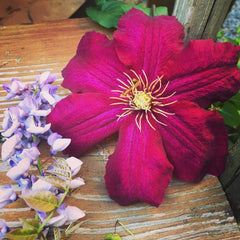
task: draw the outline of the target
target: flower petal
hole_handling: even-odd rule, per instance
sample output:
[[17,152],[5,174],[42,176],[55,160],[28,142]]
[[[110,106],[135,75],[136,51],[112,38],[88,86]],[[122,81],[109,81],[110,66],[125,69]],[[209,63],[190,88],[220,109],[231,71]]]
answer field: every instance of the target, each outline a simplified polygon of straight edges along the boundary
[[163,67],[173,55],[179,52],[183,48],[184,28],[175,17],[164,16],[150,17],[138,10],[133,8],[123,16],[122,16],[118,23],[118,29],[115,31],[113,36],[116,41],[116,50],[121,61],[140,74],[143,68],[150,80],[154,80],[157,76],[161,75],[161,70]]
[[15,166],[8,171],[6,175],[10,178],[15,181],[19,180],[23,175],[29,171],[30,167],[31,160],[27,158],[22,159],[16,166]]
[[161,203],[164,196],[164,193],[170,181],[173,168],[171,164],[168,162],[162,143],[162,139],[158,131],[154,131],[149,125],[145,119],[142,119],[142,126],[141,133],[135,122],[134,115],[130,115],[123,123],[120,129],[119,141],[113,154],[109,156],[109,159],[106,166],[106,173],[105,178],[106,186],[109,192],[110,197],[122,205],[127,205],[139,201],[143,201],[153,205],[157,206]]
[[56,132],[67,138],[71,138],[71,142],[67,149],[63,151],[77,157],[81,154],[89,149],[94,145],[118,130],[121,120],[117,121],[117,115],[121,109],[120,110],[114,106],[111,105],[112,101],[109,97],[110,96],[105,94],[89,93],[83,94],[74,94],[67,97],[59,102],[48,116],[46,120],[52,124],[51,126],[54,133]]
[[70,222],[74,222],[78,220],[79,218],[83,218],[85,215],[85,213],[81,210],[78,208],[74,206],[67,206],[65,212],[66,218],[67,216],[67,221]]
[[5,141],[2,145],[1,155],[2,157],[2,161],[6,161],[7,160],[15,153],[16,147],[19,143],[21,140],[21,136],[18,134],[16,134],[12,136]]
[[184,101],[182,102],[178,102],[168,107],[172,113],[175,109],[175,115],[167,117],[167,126],[159,126],[159,128],[163,138],[164,147],[166,151],[169,161],[173,164],[175,176],[180,179],[190,181],[199,181],[208,173],[218,176],[222,173],[225,167],[225,163],[228,150],[228,141],[227,132],[222,117],[215,111],[207,111],[199,107],[197,104]]
[[209,107],[211,103],[218,101],[225,101],[237,93],[240,87],[240,71],[236,66],[239,56],[240,47],[232,45],[232,43],[215,43],[211,40],[191,40],[183,51],[170,61],[164,70],[164,78],[171,82],[168,88],[169,91],[176,91],[175,98],[190,101],[194,101],[205,108]]
[[69,89],[74,93],[79,92],[106,92],[110,93],[111,89],[117,89],[118,83],[116,80],[118,78],[125,78],[123,72],[127,72],[127,68],[119,60],[114,48],[112,41],[108,39],[105,35],[99,33],[93,32],[88,32],[81,40],[78,47],[77,51],[76,56],[72,58],[62,73],[64,80],[62,86]]
[[70,175],[74,176],[78,173],[80,169],[83,162],[77,158],[73,157],[70,157],[66,159],[67,164],[68,164],[71,169],[72,174]]

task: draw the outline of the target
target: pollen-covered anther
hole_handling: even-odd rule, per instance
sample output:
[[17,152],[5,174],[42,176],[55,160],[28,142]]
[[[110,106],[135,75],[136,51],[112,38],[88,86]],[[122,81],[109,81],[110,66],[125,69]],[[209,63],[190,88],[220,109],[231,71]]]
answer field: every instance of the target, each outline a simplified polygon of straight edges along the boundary
[[131,105],[133,104],[134,109],[137,110],[149,110],[151,109],[152,99],[153,99],[150,92],[147,93],[143,91],[137,91],[133,93],[134,96],[132,100],[131,101]]

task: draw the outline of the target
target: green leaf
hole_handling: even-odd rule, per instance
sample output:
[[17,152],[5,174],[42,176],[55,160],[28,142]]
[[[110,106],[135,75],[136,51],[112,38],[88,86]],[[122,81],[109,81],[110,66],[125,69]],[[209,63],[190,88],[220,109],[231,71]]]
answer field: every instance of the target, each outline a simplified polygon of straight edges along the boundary
[[240,33],[240,25],[238,25],[237,30],[238,33]]
[[238,110],[234,104],[230,102],[225,102],[221,110],[220,111],[221,116],[224,118],[225,124],[231,127],[235,128],[240,125],[240,116],[238,112]]
[[113,233],[109,234],[103,239],[106,240],[121,240],[121,237],[117,234],[111,234]]
[[240,109],[240,92],[239,92],[228,101],[232,102],[237,108],[238,109]]
[[238,46],[239,44],[240,46],[240,36],[237,36],[235,40]]
[[33,229],[38,230],[38,229],[40,225],[40,224],[39,220],[35,219],[19,219],[22,221],[23,225],[23,229]]
[[224,33],[221,29],[217,34],[217,38],[219,39],[224,37]]
[[[141,3],[136,5],[134,4],[124,4],[122,7],[122,8],[124,11],[124,13],[128,12],[131,8],[135,8],[142,11],[143,12],[147,15],[150,16],[152,16],[152,9],[150,8],[145,8]],[[167,7],[158,7],[156,8],[155,9],[155,16],[166,15],[168,15],[168,11]]]
[[43,177],[39,176],[39,178],[52,184],[57,188],[62,190],[66,190],[67,186],[66,182],[65,180],[55,176],[49,176]]
[[50,169],[49,169],[45,171],[47,172],[54,175],[61,176],[67,179],[70,179],[71,177],[71,169],[64,158],[57,158],[53,164],[52,164]]
[[36,240],[38,236],[38,234],[36,230],[34,229],[28,228],[30,229],[25,228],[27,229],[16,229],[10,232],[5,234],[6,237],[12,240]]
[[[111,27],[117,28],[117,23],[120,17],[130,10],[131,8],[135,8],[140,10],[149,16],[152,16],[152,9],[150,8],[146,8],[141,4],[127,4],[121,1],[113,0],[100,0],[96,1],[96,7],[88,7],[86,10],[87,15],[93,20],[97,22],[104,27],[109,28],[113,28]],[[156,16],[163,15],[168,15],[168,12],[167,7],[159,7],[155,8],[155,14]]]
[[155,12],[155,16],[166,15],[168,15],[168,8],[167,7],[159,6],[160,7],[156,7]]
[[222,41],[225,42],[231,42],[235,45],[238,45],[237,41],[234,39],[226,38]]
[[41,191],[34,191],[26,195],[22,196],[22,197],[30,207],[36,210],[44,212],[48,212],[54,210],[58,205],[58,201],[56,197],[52,192],[43,190]]
[[117,28],[117,23],[119,19],[124,13],[124,12],[121,7],[124,3],[119,1],[113,0],[109,0],[111,1],[104,1],[98,2],[97,7],[92,7],[86,8],[86,12],[89,17],[93,20],[97,22],[104,27],[108,28],[112,28],[113,27]]

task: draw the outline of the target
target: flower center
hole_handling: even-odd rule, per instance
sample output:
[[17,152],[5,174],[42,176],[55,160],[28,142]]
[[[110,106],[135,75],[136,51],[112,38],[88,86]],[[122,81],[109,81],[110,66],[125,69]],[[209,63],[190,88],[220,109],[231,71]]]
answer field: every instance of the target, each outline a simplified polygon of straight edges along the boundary
[[128,115],[135,112],[135,120],[136,124],[141,132],[142,119],[144,116],[151,128],[155,130],[153,123],[153,121],[164,126],[167,126],[166,121],[164,118],[168,118],[169,115],[173,115],[175,114],[168,111],[165,107],[169,105],[174,104],[177,100],[170,101],[171,97],[175,95],[176,92],[172,92],[170,95],[166,94],[166,90],[170,82],[165,83],[163,87],[161,80],[163,76],[159,77],[150,83],[144,71],[142,71],[142,75],[136,73],[135,71],[131,70],[131,72],[136,76],[133,78],[128,75],[129,74],[124,73],[127,78],[125,81],[117,79],[120,83],[118,90],[112,90],[113,92],[121,94],[118,96],[112,96],[111,98],[117,100],[111,105],[124,105],[123,109],[122,107],[123,112],[121,115],[117,115],[119,119]]
[[136,110],[150,110],[151,108],[152,98],[151,93],[147,93],[143,91],[135,91],[133,94],[134,98],[131,100],[134,105]]

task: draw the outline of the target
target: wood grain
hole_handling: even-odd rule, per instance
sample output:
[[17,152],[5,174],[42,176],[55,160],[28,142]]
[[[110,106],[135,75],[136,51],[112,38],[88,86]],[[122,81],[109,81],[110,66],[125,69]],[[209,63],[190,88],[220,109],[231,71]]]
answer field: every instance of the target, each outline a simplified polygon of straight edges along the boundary
[[192,39],[207,39],[211,38],[216,40],[216,36],[222,25],[231,5],[234,0],[176,0],[173,11],[173,15],[177,17],[182,24],[185,25],[186,41],[187,42]]
[[[207,176],[199,183],[188,183],[172,179],[161,206],[157,208],[144,203],[140,203],[125,207],[120,206],[109,198],[104,183],[105,165],[109,156],[114,150],[118,136],[114,136],[102,142],[80,158],[84,163],[79,175],[84,178],[86,184],[67,198],[67,204],[77,206],[86,212],[85,222],[70,239],[101,239],[109,233],[114,232],[114,226],[117,219],[122,222],[135,234],[134,238],[128,235],[120,225],[116,228],[123,240],[132,239],[166,240],[177,239],[181,240],[204,239],[240,239],[239,230],[218,179],[212,176]],[[85,32],[94,30],[104,32],[111,37],[111,31],[106,31],[88,19],[76,19],[25,26],[9,26],[0,28],[0,83],[10,82],[12,77],[17,77],[26,82],[33,82],[35,76],[47,70],[58,74],[75,53],[78,42]],[[0,210],[0,218],[5,218],[11,227],[20,226],[19,218],[26,218],[33,217],[34,213],[30,211],[23,201],[19,200]],[[2,121],[4,108],[17,104],[17,100],[6,101],[4,97],[6,95],[1,85],[0,94],[0,117]],[[5,175],[8,168],[6,163],[0,162],[0,173],[1,185],[7,184],[9,180]],[[48,150],[46,144],[41,144],[41,159],[47,154]],[[60,87],[59,94],[64,96],[69,92]],[[57,84],[60,84],[62,79],[60,74]],[[14,189],[19,190],[18,186],[13,183]]]

